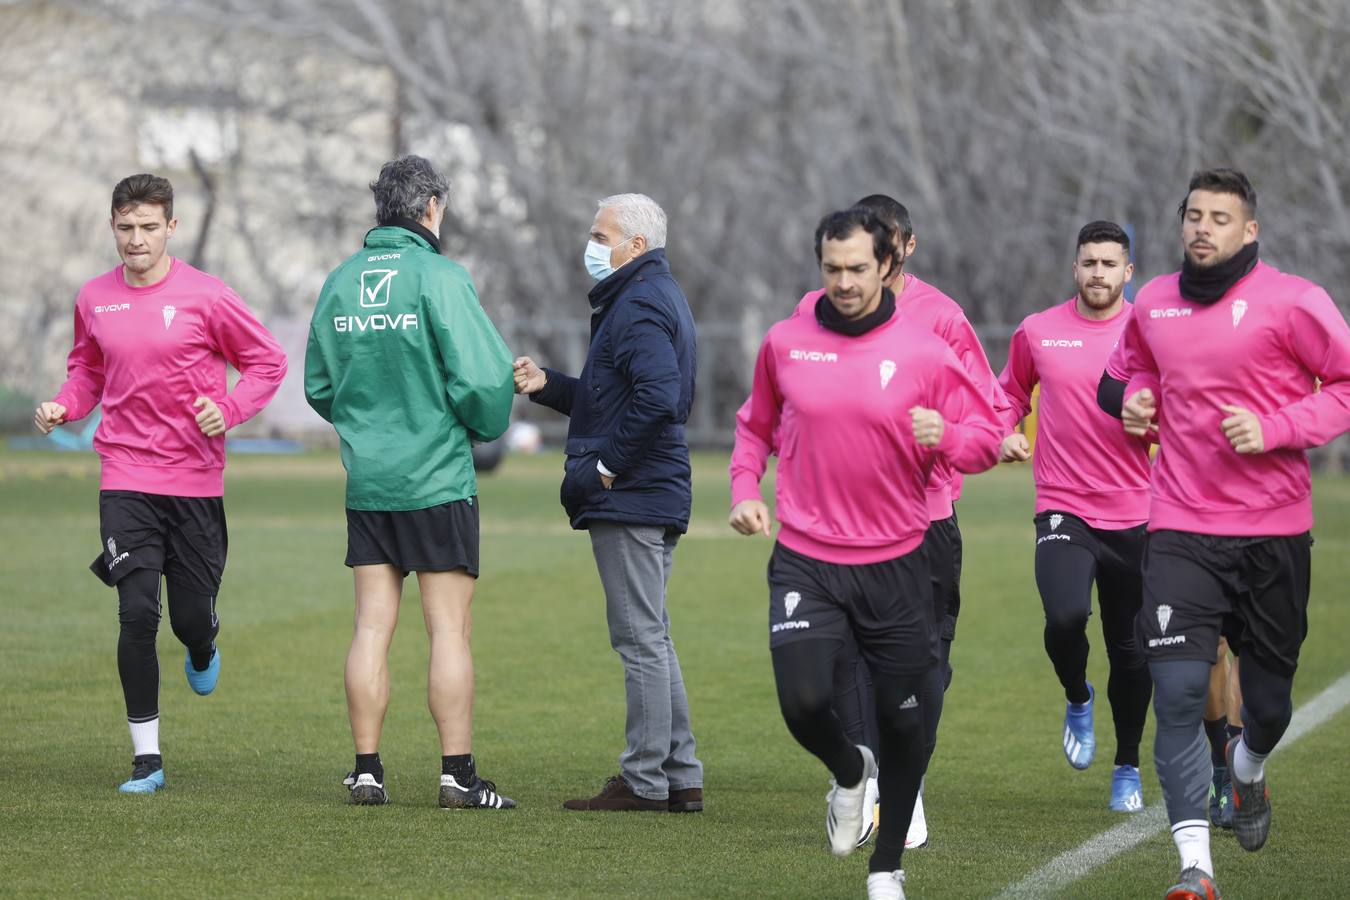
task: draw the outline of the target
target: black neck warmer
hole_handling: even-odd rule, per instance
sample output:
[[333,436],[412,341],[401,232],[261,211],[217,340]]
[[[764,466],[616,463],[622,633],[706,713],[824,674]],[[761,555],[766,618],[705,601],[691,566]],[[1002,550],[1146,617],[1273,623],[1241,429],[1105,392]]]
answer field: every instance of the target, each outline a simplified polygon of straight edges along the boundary
[[848,319],[841,315],[830,301],[828,295],[822,295],[817,302],[815,309],[816,318],[819,324],[828,330],[848,336],[860,336],[889,321],[895,311],[895,294],[888,288],[883,288],[881,301],[875,311],[858,319]]
[[404,228],[428,241],[437,253],[441,253],[440,242],[436,235],[420,223],[411,219],[399,217],[395,217],[382,224],[388,226]]
[[1258,260],[1258,241],[1244,246],[1229,259],[1210,267],[1202,267],[1194,265],[1188,256],[1183,258],[1179,282],[1180,294],[1184,299],[1206,305],[1215,303],[1254,268]]

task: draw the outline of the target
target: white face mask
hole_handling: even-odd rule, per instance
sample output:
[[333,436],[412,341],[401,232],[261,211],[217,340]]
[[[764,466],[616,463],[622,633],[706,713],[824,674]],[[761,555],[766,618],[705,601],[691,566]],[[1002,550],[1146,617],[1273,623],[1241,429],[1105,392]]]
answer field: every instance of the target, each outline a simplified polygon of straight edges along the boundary
[[588,241],[584,255],[584,262],[589,275],[596,281],[602,281],[614,272],[615,268],[610,265],[611,252],[634,238],[630,237],[613,248],[604,245],[592,240]]

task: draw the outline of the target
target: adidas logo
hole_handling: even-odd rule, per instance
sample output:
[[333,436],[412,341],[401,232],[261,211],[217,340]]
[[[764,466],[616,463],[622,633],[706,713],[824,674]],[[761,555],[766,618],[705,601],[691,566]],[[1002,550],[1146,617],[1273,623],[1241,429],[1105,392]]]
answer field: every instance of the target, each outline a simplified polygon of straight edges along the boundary
[[907,699],[900,704],[899,709],[914,709],[918,707],[918,703],[916,695],[910,695]]

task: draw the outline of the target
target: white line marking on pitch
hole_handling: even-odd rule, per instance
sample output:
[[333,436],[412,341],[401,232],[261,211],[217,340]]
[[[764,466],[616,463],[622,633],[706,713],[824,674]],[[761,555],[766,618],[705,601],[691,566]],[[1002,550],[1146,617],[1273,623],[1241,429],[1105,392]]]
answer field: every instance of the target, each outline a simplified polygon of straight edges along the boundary
[[[999,894],[996,900],[1019,900],[1044,897],[1047,893],[1067,887],[1112,858],[1130,850],[1166,827],[1167,821],[1164,804],[1158,802],[1118,825],[1090,839],[1079,846],[1056,857],[1022,880]],[[1337,714],[1350,703],[1350,674],[1345,674],[1313,699],[1297,709],[1285,734],[1273,752],[1278,752],[1290,746]]]

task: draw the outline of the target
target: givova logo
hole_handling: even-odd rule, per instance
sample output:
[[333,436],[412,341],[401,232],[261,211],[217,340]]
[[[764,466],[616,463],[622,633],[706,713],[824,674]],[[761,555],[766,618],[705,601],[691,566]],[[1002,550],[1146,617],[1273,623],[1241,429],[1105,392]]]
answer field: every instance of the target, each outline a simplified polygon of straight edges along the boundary
[[398,274],[398,270],[386,269],[372,269],[361,272],[361,287],[360,306],[366,308],[383,307],[389,303],[392,280]]
[[1041,340],[1041,347],[1077,348],[1081,348],[1085,345],[1081,339],[1051,339],[1047,338]]
[[811,351],[799,349],[791,349],[789,355],[790,359],[815,362],[827,362],[831,363],[839,361],[837,353],[833,352]]
[[1149,310],[1149,315],[1151,319],[1190,317],[1193,313],[1192,308],[1172,307],[1167,307]]

